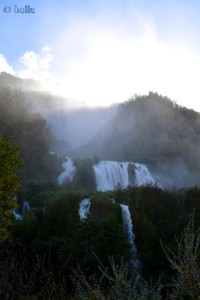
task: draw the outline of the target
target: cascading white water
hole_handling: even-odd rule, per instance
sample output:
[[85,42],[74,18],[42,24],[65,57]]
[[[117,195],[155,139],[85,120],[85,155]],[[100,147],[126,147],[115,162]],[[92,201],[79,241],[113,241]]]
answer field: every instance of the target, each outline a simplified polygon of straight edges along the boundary
[[[30,211],[31,208],[28,202],[26,201],[23,203],[22,214],[18,213],[17,209],[16,208],[13,210],[13,214],[15,218],[17,221],[21,221],[23,219],[23,215]],[[17,201],[17,198],[14,200]]]
[[123,220],[124,229],[127,233],[128,237],[128,240],[131,246],[131,251],[134,256],[137,252],[137,249],[135,243],[134,244],[135,236],[133,233],[133,229],[132,220],[129,208],[127,205],[121,204],[120,205],[122,210],[122,214]]
[[80,220],[82,220],[86,219],[89,214],[90,214],[90,210],[91,200],[88,198],[85,199],[80,202],[79,208],[79,212]]
[[65,182],[67,181],[72,182],[73,176],[75,175],[76,169],[76,168],[73,161],[69,158],[65,158],[68,160],[65,162],[64,161],[62,165],[65,170],[65,171],[60,174],[57,179],[59,184],[60,185],[61,185]]
[[[124,204],[120,204],[121,210],[122,208],[123,226],[125,231],[126,231],[128,238],[129,243],[131,247],[131,253],[135,256],[137,253],[137,249],[134,240],[135,240],[135,236],[133,232],[132,218],[131,217],[130,211],[128,206]],[[79,212],[80,220],[82,221],[87,218],[90,213],[90,209],[91,201],[89,198],[86,198],[81,201],[79,205]],[[137,267],[140,265],[140,261],[137,259],[135,258],[131,260],[131,263]],[[115,200],[113,199],[110,200],[115,203]]]
[[148,169],[145,165],[136,163],[134,163],[135,171],[136,184],[140,186],[143,185],[149,185],[147,184],[154,185],[156,183],[152,176],[151,175]]
[[13,210],[13,214],[14,216],[17,221],[21,221],[22,220],[22,216],[18,213],[16,208]]
[[96,181],[96,188],[98,191],[102,191],[113,190],[119,185],[123,188],[124,188],[129,185],[128,167],[128,163],[123,163],[112,161],[100,161],[99,163],[94,165],[93,168],[95,173]]
[[24,214],[30,211],[30,209],[31,209],[29,204],[26,200],[23,204],[22,214]]
[[[135,184],[136,185],[148,185],[148,184],[152,185],[156,183],[155,181],[149,172],[147,167],[145,165],[136,163],[128,162],[103,161],[101,161],[93,166],[94,171],[96,180],[96,189],[99,191],[103,191],[114,190],[118,185],[123,188],[125,188],[129,185]],[[129,171],[129,166],[131,167]]]
[[[19,214],[17,209],[15,208],[12,213],[13,213],[13,214],[15,218],[15,220],[20,221],[22,220],[22,216]],[[16,195],[13,199],[14,201],[18,203],[18,199]]]

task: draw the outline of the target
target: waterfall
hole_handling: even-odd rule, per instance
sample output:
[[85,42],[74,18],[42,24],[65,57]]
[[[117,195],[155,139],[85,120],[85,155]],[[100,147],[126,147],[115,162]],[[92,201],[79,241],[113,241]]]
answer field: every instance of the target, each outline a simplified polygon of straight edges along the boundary
[[119,185],[123,188],[127,187],[129,183],[128,168],[128,164],[127,162],[123,163],[112,161],[100,161],[99,163],[93,166],[93,167],[95,173],[96,181],[96,188],[98,191],[102,191],[113,190]]
[[65,158],[68,160],[65,162],[64,161],[62,165],[65,170],[59,175],[57,179],[59,184],[60,185],[61,185],[65,182],[67,181],[72,182],[73,177],[76,171],[76,168],[73,161],[69,158]]
[[[23,203],[22,214],[18,213],[18,210],[16,208],[13,210],[13,214],[16,220],[18,221],[22,221],[23,217],[23,215],[30,211],[31,208],[30,207],[29,203],[26,201]],[[16,199],[15,201],[17,201]]]
[[[106,191],[113,190],[118,187],[125,188],[130,185],[155,185],[156,182],[145,165],[137,163],[129,162],[104,161],[103,161],[101,161],[93,166],[96,182],[96,187],[97,191]],[[63,165],[64,171],[58,176],[57,180],[60,186],[67,181],[71,183],[76,172],[76,167],[72,159],[66,158],[67,161],[63,162],[62,167]]]
[[134,242],[135,238],[135,235],[133,233],[133,229],[132,220],[129,208],[127,205],[121,204],[120,205],[122,210],[122,214],[123,220],[124,230],[127,232],[128,240],[131,246],[131,251],[134,256],[137,252],[136,246]]
[[148,184],[152,185],[156,183],[155,181],[149,172],[147,167],[145,165],[137,163],[129,162],[102,161],[101,161],[93,166],[94,171],[96,180],[96,187],[97,191],[103,191],[114,190],[118,186],[125,189],[129,185],[148,185]]
[[[22,220],[22,217],[18,212],[17,208],[13,209],[13,212],[12,212],[15,218],[15,220],[20,221]],[[16,195],[13,199],[14,201],[18,203],[18,199]]]
[[26,200],[23,204],[22,214],[24,214],[30,211],[30,206]]
[[21,221],[22,220],[22,216],[18,213],[16,208],[13,210],[13,214],[14,216],[17,221]]
[[135,170],[135,172],[136,184],[140,186],[141,185],[149,185],[147,184],[154,185],[156,183],[155,181],[149,172],[148,168],[145,165],[136,163],[134,164]]
[[79,212],[80,220],[82,220],[86,219],[89,214],[90,214],[90,210],[91,200],[88,198],[85,199],[80,202],[79,208]]

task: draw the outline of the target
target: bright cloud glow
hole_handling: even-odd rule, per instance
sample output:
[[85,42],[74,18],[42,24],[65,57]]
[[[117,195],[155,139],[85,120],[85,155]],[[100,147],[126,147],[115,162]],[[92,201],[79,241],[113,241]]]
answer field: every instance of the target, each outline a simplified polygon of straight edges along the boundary
[[13,70],[12,66],[9,65],[5,57],[1,54],[0,55],[0,72],[5,72],[9,73],[13,75],[15,75],[15,71]]
[[151,32],[147,32],[141,38],[133,39],[126,38],[122,35],[118,36],[106,33],[96,38],[89,44],[84,56],[72,64],[66,75],[62,84],[58,86],[55,92],[64,95],[69,98],[81,100],[90,105],[108,105],[115,102],[120,102],[124,101],[134,94],[145,94],[150,91],[154,91],[170,97],[183,105],[192,107],[200,111],[200,105],[198,104],[200,97],[200,92],[198,82],[198,75],[200,68],[200,58],[192,53],[183,49],[163,44],[157,39],[155,34]]
[[65,20],[59,20],[61,30],[55,30],[48,42],[49,47],[43,47],[40,54],[33,51],[26,51],[19,60],[24,66],[17,74],[23,78],[46,79],[45,87],[54,93],[74,101],[74,104],[83,103],[92,106],[103,105],[109,105],[116,102],[123,102],[135,94],[145,94],[151,91],[166,95],[180,104],[190,107],[200,111],[200,91],[198,82],[200,66],[200,56],[190,48],[180,46],[167,40],[160,40],[153,19],[138,11],[133,4],[125,13],[126,18],[121,18],[119,11],[109,10],[101,11],[93,16],[72,15],[66,26]]
[[36,53],[33,51],[26,51],[23,56],[19,58],[20,62],[27,68],[21,70],[19,73],[20,78],[31,78],[39,80],[49,78],[49,74],[48,73],[50,66],[51,63],[53,59],[53,56],[49,47],[45,46],[44,48],[43,46],[41,53]]

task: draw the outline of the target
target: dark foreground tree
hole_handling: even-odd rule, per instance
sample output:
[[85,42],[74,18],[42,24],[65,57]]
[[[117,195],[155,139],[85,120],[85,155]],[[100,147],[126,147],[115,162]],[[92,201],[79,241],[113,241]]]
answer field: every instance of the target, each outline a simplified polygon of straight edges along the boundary
[[4,140],[0,135],[0,225],[1,223],[0,230],[0,242],[1,242],[7,239],[9,235],[9,229],[11,225],[12,221],[12,216],[13,210],[16,206],[16,202],[14,200],[15,193],[19,186],[19,179],[16,172],[22,166],[22,162],[19,156],[17,148],[13,147],[11,143],[11,139]]

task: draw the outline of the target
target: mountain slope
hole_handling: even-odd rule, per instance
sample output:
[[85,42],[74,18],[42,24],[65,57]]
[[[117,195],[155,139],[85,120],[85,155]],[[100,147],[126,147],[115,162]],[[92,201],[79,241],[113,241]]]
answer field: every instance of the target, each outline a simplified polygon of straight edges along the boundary
[[77,149],[77,153],[87,156],[95,155],[104,159],[108,159],[122,161],[134,161],[148,164],[155,172],[161,173],[165,176],[172,177],[169,185],[175,185],[182,186],[186,184],[191,184],[198,183],[198,178],[196,178],[200,172],[200,155],[199,151],[200,143],[200,114],[194,111],[178,105],[166,97],[163,97],[155,93],[150,92],[149,95],[137,97],[126,102],[120,105],[117,115],[86,145]]
[[70,144],[73,147],[78,146],[87,142],[105,125],[107,121],[111,119],[115,114],[117,105],[115,105],[108,107],[98,107],[92,108],[84,106],[80,106],[76,101],[67,99],[68,98],[54,95],[47,91],[42,90],[42,84],[41,82],[29,79],[21,79],[7,73],[3,72],[0,75],[0,88],[9,87],[14,90],[19,89],[23,91],[24,97],[29,105],[29,108],[32,113],[39,113],[47,122],[56,138],[61,141],[55,141],[60,145],[53,145],[53,148],[59,152],[69,154],[70,145],[66,147],[66,143]]

